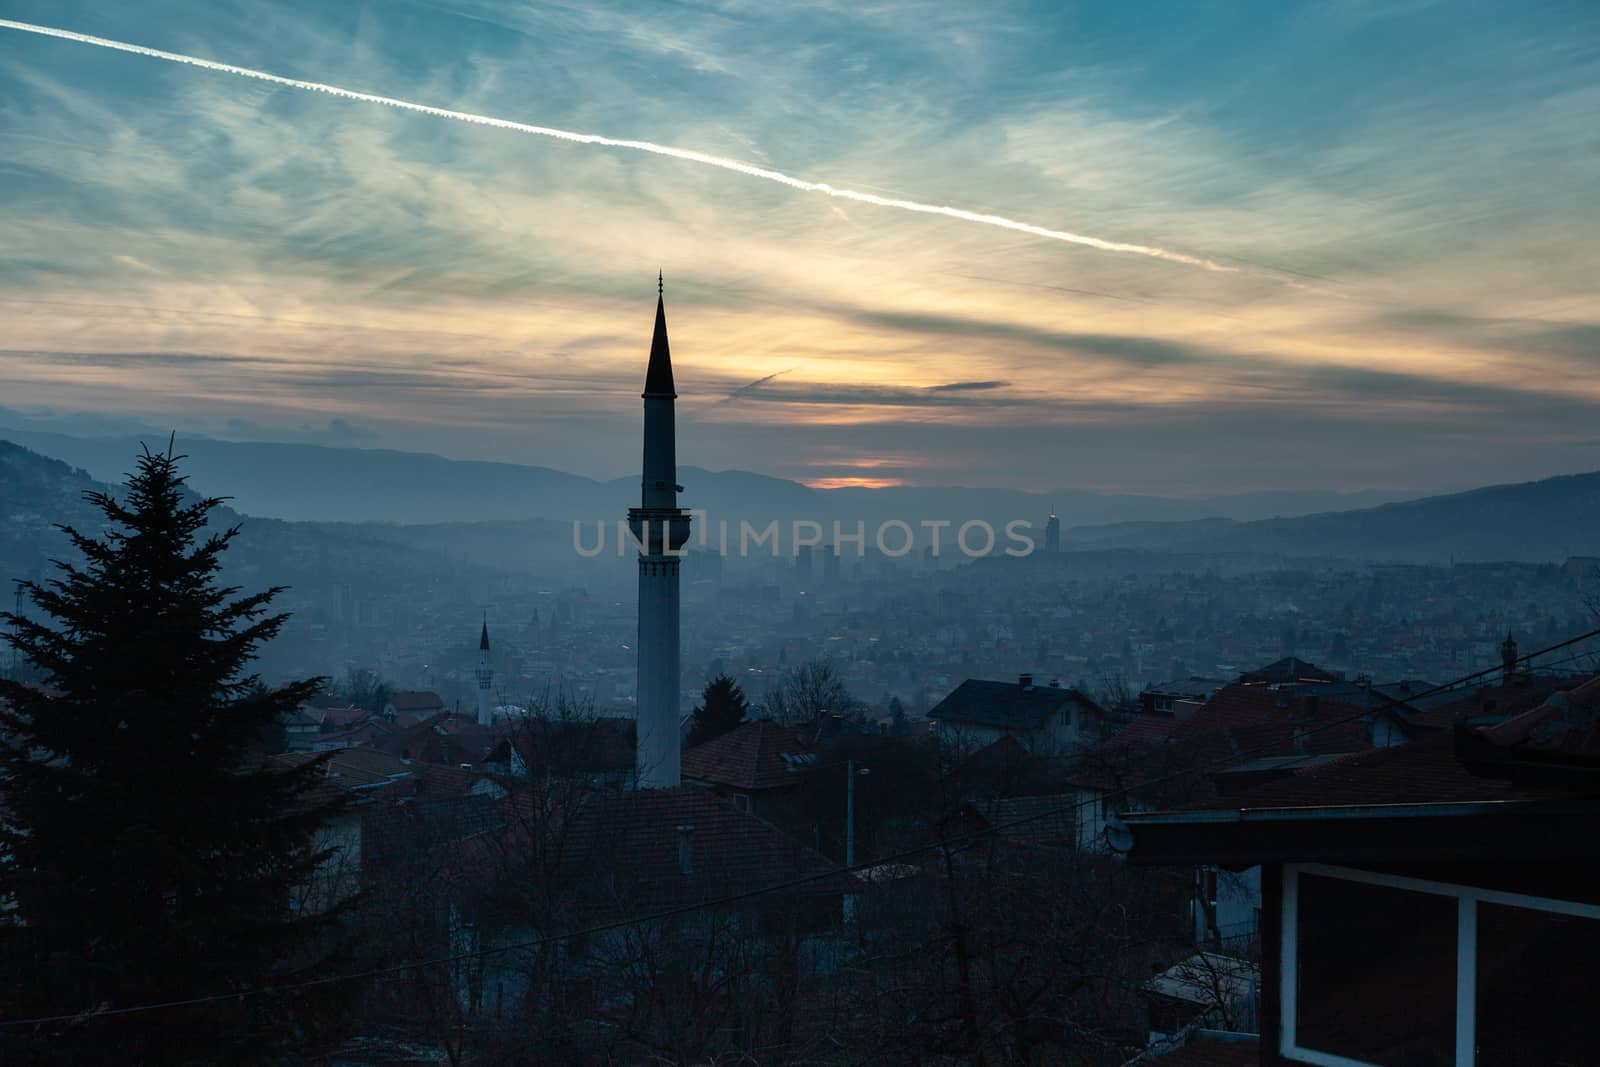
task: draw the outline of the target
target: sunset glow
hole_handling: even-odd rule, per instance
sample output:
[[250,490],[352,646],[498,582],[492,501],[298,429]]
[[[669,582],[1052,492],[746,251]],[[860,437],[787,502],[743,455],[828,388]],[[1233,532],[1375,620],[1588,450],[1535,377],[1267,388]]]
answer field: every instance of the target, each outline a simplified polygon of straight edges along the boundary
[[[919,3],[893,14],[867,5],[734,15],[715,6],[655,20],[624,4],[568,11],[491,2],[422,6],[407,17],[337,16],[311,4],[271,0],[269,36],[255,7],[179,4],[156,16],[76,0],[19,0],[6,16],[110,44],[0,28],[7,214],[0,224],[1,381],[9,420],[48,429],[97,420],[245,439],[322,441],[518,462],[613,478],[636,461],[628,439],[657,268],[666,272],[682,406],[681,459],[825,484],[930,484],[895,455],[969,484],[1039,488],[1097,483],[1172,495],[1290,485],[1423,489],[1522,478],[1593,466],[1600,305],[1592,297],[1600,184],[1593,181],[1596,61],[1555,18],[1506,4],[1496,19],[1453,19],[1443,7],[1267,7],[1246,36],[1178,8],[1162,32],[1231,71],[1221,82],[1148,50],[1134,17],[1090,7],[1045,24],[1022,9]],[[1451,70],[1379,59],[1408,41],[1453,57]],[[816,59],[857,55],[859,70]]]

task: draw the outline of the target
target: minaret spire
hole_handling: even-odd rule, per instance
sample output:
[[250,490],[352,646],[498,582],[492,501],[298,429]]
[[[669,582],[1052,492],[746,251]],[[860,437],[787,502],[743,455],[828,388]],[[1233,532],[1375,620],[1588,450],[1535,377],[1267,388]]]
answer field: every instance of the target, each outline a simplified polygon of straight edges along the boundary
[[480,725],[489,726],[493,724],[493,706],[491,695],[493,672],[490,660],[490,648],[485,610],[480,638],[478,664],[475,673],[477,684],[478,721]]
[[644,424],[640,507],[629,509],[629,524],[639,548],[638,643],[636,784],[640,788],[670,788],[680,785],[680,711],[679,562],[689,535],[690,514],[678,508],[676,483],[674,385],[664,307],[664,275],[658,271],[658,300],[643,398]]

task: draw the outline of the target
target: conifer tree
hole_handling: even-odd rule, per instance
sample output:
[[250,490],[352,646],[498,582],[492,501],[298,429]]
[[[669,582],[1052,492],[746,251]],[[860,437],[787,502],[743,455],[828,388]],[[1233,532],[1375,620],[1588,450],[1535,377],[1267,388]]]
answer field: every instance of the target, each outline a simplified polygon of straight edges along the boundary
[[[313,1043],[341,990],[291,991],[287,988],[325,972],[337,909],[314,915],[290,915],[290,899],[322,858],[313,842],[342,801],[312,798],[320,763],[290,767],[257,759],[251,744],[268,727],[319,689],[320,678],[269,688],[247,670],[257,648],[276,634],[287,616],[266,613],[278,587],[248,596],[218,584],[219,559],[239,530],[207,528],[209,513],[222,501],[188,494],[170,445],[164,454],[144,453],[121,502],[104,492],[86,494],[108,521],[98,538],[60,526],[83,560],[56,563],[55,579],[20,586],[48,620],[5,614],[10,642],[44,680],[40,687],[0,680],[0,1021],[66,1015],[74,1019],[0,1029],[0,1062],[246,1063],[278,1061]],[[201,998],[204,1003],[127,1012],[137,1006]],[[264,988],[280,990],[266,995],[229,995]]]
[[699,744],[731,731],[745,720],[749,703],[742,690],[732,678],[722,673],[705,687],[701,704],[693,709],[693,724],[688,740],[689,745]]

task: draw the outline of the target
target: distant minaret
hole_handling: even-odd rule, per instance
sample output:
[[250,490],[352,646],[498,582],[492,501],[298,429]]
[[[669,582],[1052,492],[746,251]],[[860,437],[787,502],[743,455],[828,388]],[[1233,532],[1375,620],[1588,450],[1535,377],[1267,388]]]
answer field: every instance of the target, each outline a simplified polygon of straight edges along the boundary
[[1048,517],[1045,529],[1045,551],[1056,554],[1060,549],[1060,520],[1053,510]]
[[478,721],[480,725],[491,726],[493,719],[493,706],[490,694],[493,677],[493,672],[490,662],[490,647],[485,615],[480,641],[478,663],[475,674],[478,690]]
[[644,420],[641,506],[628,511],[633,538],[641,545],[639,558],[636,787],[641,788],[671,788],[680,785],[680,718],[679,551],[689,538],[690,515],[677,507],[674,414],[675,392],[664,312],[664,287],[658,275],[658,302],[643,399]]
[[1501,647],[1502,663],[1502,684],[1507,687],[1513,684],[1515,678],[1516,668],[1519,658],[1517,644],[1509,631]]

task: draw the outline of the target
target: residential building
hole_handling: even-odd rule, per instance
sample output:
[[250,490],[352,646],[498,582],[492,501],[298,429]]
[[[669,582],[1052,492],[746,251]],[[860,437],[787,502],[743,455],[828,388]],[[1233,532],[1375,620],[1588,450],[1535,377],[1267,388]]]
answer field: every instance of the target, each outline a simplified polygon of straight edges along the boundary
[[1035,685],[1032,674],[1021,674],[1015,683],[968,679],[930,710],[927,716],[939,734],[955,742],[976,749],[1008,736],[1020,741],[1030,752],[1048,755],[1067,755],[1097,740],[1104,714],[1095,702],[1077,690],[1057,684]]
[[1600,678],[1548,697],[1540,706],[1494,726],[1463,725],[1410,744],[1354,754],[1243,793],[1181,809],[1127,814],[1129,859],[1146,864],[1214,864],[1233,869],[1261,866],[1262,927],[1261,1063],[1354,1067],[1397,1064],[1443,1067],[1600,1063],[1585,995],[1600,949],[1600,891],[1585,872],[1600,855]]

